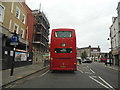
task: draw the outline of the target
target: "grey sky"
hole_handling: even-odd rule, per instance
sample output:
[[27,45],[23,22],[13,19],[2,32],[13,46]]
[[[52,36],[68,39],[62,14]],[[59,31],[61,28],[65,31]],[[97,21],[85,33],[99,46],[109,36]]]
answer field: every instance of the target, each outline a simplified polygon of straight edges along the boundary
[[54,28],[72,28],[76,30],[77,42],[77,47],[81,48],[82,47],[86,47],[90,45],[93,47],[97,47],[99,45],[103,53],[104,52],[108,52],[110,47],[110,41],[106,40],[109,36],[109,28],[112,23],[112,18],[113,16],[117,16],[117,12],[116,10],[119,0],[26,0],[27,5],[33,10],[35,9],[39,9],[41,2],[41,9],[46,15],[50,23],[50,30],[52,30]]

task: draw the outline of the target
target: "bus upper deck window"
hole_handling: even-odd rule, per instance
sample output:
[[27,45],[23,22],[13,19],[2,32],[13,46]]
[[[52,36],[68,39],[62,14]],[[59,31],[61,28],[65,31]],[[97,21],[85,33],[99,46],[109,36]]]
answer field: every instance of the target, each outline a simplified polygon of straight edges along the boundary
[[68,38],[72,37],[72,31],[56,31],[55,33],[55,37],[60,38]]

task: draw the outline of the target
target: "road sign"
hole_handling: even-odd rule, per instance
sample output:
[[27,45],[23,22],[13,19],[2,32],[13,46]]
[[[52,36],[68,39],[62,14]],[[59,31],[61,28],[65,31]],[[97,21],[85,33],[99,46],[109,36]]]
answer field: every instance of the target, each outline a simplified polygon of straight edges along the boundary
[[18,34],[14,35],[13,35],[11,39],[12,42],[17,42],[19,38],[18,35]]
[[11,42],[10,45],[18,45],[18,42]]

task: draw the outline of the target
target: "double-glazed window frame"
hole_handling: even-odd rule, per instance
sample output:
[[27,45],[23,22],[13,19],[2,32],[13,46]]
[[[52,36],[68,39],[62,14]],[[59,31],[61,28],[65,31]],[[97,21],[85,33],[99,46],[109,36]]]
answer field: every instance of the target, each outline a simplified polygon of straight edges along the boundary
[[16,18],[20,19],[20,13],[21,13],[19,8],[16,6],[16,10],[15,14]]
[[22,18],[22,22],[24,25],[26,21],[26,17],[23,13]]
[[[19,25],[15,23],[14,26],[14,30],[16,30],[17,35],[19,32]],[[18,29],[15,29],[15,25],[17,28]]]
[[25,32],[23,28],[22,27],[20,31],[20,35],[23,39],[24,38],[24,34]]

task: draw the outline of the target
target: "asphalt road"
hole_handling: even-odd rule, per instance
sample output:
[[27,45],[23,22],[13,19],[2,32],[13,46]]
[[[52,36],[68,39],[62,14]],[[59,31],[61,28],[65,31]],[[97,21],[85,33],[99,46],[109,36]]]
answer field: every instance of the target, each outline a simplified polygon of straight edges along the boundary
[[91,63],[87,64],[82,64],[78,65],[78,69],[74,73],[72,72],[53,72],[49,71],[49,69],[44,70],[35,74],[35,75],[30,76],[22,80],[16,82],[6,87],[7,88],[107,88],[109,90],[116,90],[114,89],[118,87],[118,71],[113,70],[105,67],[105,65],[97,63]]

